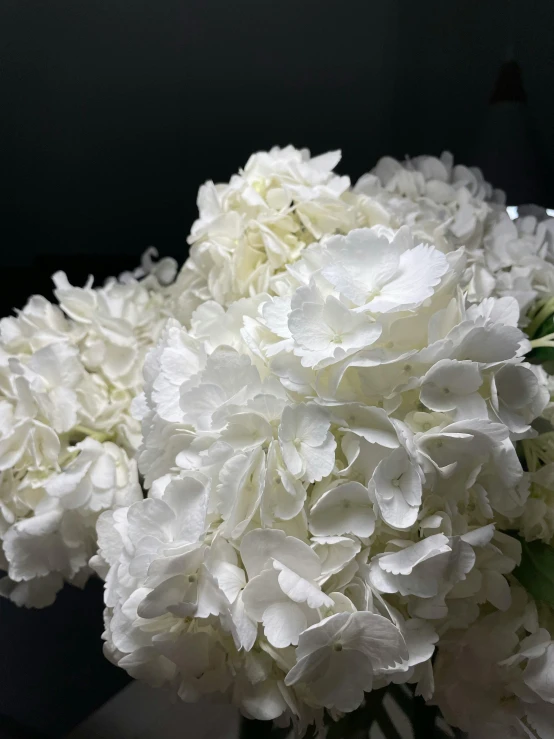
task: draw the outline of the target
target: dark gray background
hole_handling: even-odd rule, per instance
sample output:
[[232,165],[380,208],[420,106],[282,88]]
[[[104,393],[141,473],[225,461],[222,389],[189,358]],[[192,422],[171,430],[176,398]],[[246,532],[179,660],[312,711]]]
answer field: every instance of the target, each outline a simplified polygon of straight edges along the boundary
[[[0,0],[3,171],[7,187],[1,222],[4,265],[29,265],[37,257],[93,255],[101,273],[111,271],[110,261],[130,263],[151,243],[181,259],[186,255],[185,237],[195,216],[197,187],[207,178],[226,179],[257,149],[285,143],[309,147],[315,152],[340,147],[344,154],[340,169],[356,178],[386,152],[400,157],[451,149],[460,161],[481,164],[490,178],[507,188],[512,202],[535,199],[546,205],[554,203],[553,75],[554,71],[554,9],[551,0],[410,0],[279,0],[158,0]],[[512,56],[519,62],[527,102],[516,109],[489,103],[503,62]]]

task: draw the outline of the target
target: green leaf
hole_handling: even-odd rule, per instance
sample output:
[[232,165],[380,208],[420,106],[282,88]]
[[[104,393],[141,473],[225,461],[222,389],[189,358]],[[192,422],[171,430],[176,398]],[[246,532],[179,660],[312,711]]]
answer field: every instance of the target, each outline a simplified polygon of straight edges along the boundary
[[521,564],[514,570],[513,574],[520,583],[530,594],[535,599],[554,607],[554,548],[540,541],[527,542],[516,535],[522,546],[522,557]]
[[532,349],[526,356],[526,360],[534,364],[547,365],[543,368],[550,374],[554,374],[554,347],[537,347]]
[[541,338],[549,334],[554,332],[554,314],[550,314],[543,322],[534,333],[531,338],[534,339]]

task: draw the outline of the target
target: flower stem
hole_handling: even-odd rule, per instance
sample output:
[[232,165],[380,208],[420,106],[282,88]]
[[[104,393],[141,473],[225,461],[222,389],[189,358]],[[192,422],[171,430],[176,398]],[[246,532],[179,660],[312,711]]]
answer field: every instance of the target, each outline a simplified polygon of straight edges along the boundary
[[530,341],[531,346],[534,350],[534,348],[550,347],[554,347],[554,333],[551,333],[544,336]]

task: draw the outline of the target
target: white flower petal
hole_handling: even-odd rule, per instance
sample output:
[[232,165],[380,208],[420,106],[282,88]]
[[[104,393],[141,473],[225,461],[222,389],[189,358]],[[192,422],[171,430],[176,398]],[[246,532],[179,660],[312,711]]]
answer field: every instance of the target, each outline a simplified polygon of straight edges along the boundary
[[310,527],[313,533],[320,536],[328,536],[346,534],[350,533],[362,537],[369,537],[373,532],[375,524],[375,518],[372,505],[367,488],[356,482],[349,482],[333,488],[323,495],[312,508],[310,514]]

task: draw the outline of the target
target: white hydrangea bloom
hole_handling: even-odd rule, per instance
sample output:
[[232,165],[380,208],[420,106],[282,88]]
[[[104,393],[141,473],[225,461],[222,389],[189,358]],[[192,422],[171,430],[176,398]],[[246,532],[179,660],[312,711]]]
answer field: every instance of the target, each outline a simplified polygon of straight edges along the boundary
[[329,234],[346,233],[358,225],[373,225],[390,221],[387,212],[376,201],[370,200],[361,210],[356,207],[357,198],[350,192],[350,179],[332,172],[340,160],[340,152],[336,151],[313,157],[307,149],[298,150],[291,146],[254,154],[241,171],[224,184],[207,183],[200,188],[198,198],[199,218],[194,224],[189,237],[190,255],[176,283],[175,298],[175,314],[187,325],[193,311],[206,300],[212,299],[226,307],[239,298],[266,292],[279,292],[279,277],[287,265],[297,260],[306,246]]
[[141,495],[136,466],[119,447],[109,442],[101,443],[89,437],[74,447],[66,448],[67,464],[59,466],[59,471],[29,473],[15,486],[16,494],[12,491],[11,509],[13,522],[3,533],[3,554],[7,576],[0,580],[0,592],[20,605],[40,607],[50,604],[65,581],[80,585],[84,584],[89,574],[88,561],[96,550],[95,524],[99,512],[116,506],[127,505]]
[[[543,369],[524,362],[535,331],[554,310],[554,220],[538,208],[522,209],[514,222],[479,169],[455,165],[449,153],[398,161],[386,156],[351,189],[349,178],[334,174],[340,152],[317,156],[289,146],[255,154],[229,183],[200,187],[199,216],[188,237],[192,252],[173,287],[177,264],[148,249],[139,268],[99,287],[73,288],[62,271],[53,276],[60,308],[37,296],[17,316],[0,322],[0,540],[1,594],[22,605],[47,606],[65,581],[83,585],[93,568],[106,580],[106,653],[131,675],[171,690],[186,702],[221,693],[249,717],[321,726],[324,709],[335,718],[360,706],[367,691],[394,683],[409,683],[475,739],[554,739],[554,619],[527,596],[511,574],[522,558],[519,540],[503,532],[516,529],[526,539],[554,540],[554,383]],[[136,451],[149,497],[143,500],[134,456]]]
[[[386,156],[351,189],[348,178],[335,175],[332,171],[340,159],[340,152],[331,152],[311,159],[308,151],[289,147],[254,154],[245,167],[226,184],[209,183],[200,188],[198,200],[199,216],[189,236],[191,251],[173,290],[173,313],[187,326],[195,309],[211,299],[226,308],[240,298],[264,293],[279,294],[288,289],[281,277],[287,265],[298,260],[306,246],[336,233],[345,234],[356,228],[380,224],[397,229],[407,224],[417,240],[447,253],[463,246],[469,255],[463,280],[470,301],[478,302],[488,297],[514,296],[520,305],[523,326],[526,312],[535,299],[549,297],[554,289],[553,219],[540,209],[521,209],[524,214],[513,223],[504,206],[504,194],[490,185],[478,168],[456,164],[448,151],[439,157],[419,156],[401,162]],[[342,308],[331,301],[309,310],[321,327],[309,341],[318,343],[346,318]],[[356,318],[349,318],[351,325],[344,327],[345,346],[355,350],[359,337]]]
[[[286,265],[297,261],[306,246],[334,233],[345,234],[358,227],[382,224],[396,229],[408,224],[416,239],[447,253],[464,245],[469,259],[463,280],[470,301],[478,302],[488,297],[514,296],[520,305],[524,326],[526,312],[535,299],[549,297],[554,289],[554,220],[539,209],[526,209],[514,223],[504,207],[504,193],[491,187],[478,168],[456,164],[448,151],[439,156],[420,156],[400,162],[390,157],[383,157],[371,172],[361,177],[352,189],[347,177],[339,177],[332,172],[341,157],[337,151],[311,158],[308,151],[289,147],[254,154],[243,169],[226,184],[208,183],[201,188],[198,196],[199,216],[190,234],[191,252],[173,291],[173,312],[187,326],[195,309],[210,299],[226,307],[239,298],[263,293],[278,294],[287,289],[281,278]],[[342,309],[331,301],[316,309],[321,326],[317,335],[345,319]],[[354,349],[358,337],[355,319],[344,332],[346,344]]]
[[297,651],[297,662],[285,679],[286,685],[307,684],[321,705],[348,713],[361,705],[364,692],[371,692],[374,675],[400,668],[409,661],[409,652],[401,633],[389,619],[367,611],[359,611],[352,613],[339,613],[328,617],[303,632]]
[[[63,272],[58,272],[53,277],[56,289],[55,294],[63,311],[72,320],[73,340],[78,349],[80,358],[86,370],[102,380],[112,393],[119,399],[125,398],[128,410],[131,401],[142,388],[142,369],[146,353],[155,342],[166,319],[164,294],[155,280],[118,282],[114,279],[109,279],[103,287],[93,289],[91,278],[83,289],[71,286]],[[134,447],[140,439],[140,432],[133,428],[133,419],[127,411],[128,434],[135,434]],[[123,414],[119,411],[120,424],[123,420]]]
[[521,325],[525,325],[527,312],[536,299],[550,299],[554,290],[554,221],[542,208],[520,208],[520,217],[513,222],[504,206],[504,194],[486,182],[479,168],[454,164],[452,155],[445,151],[440,157],[420,156],[400,162],[390,157],[383,157],[372,171],[361,178],[353,189],[357,209],[361,214],[365,198],[375,207],[376,202],[389,214],[389,224],[396,228],[405,225],[410,226],[416,237],[446,252],[464,245],[468,256],[468,265],[463,281],[467,286],[468,299],[476,303],[488,297],[512,296],[517,299],[521,312]]
[[361,177],[354,189],[354,193],[362,199],[369,198],[378,202],[391,214],[390,224],[397,228],[402,225],[409,225],[417,237],[434,244],[445,252],[462,245],[469,249],[479,248],[486,228],[504,201],[504,194],[486,182],[479,168],[454,165],[452,154],[445,152],[439,158],[431,156],[420,156],[400,162],[390,157],[383,157],[371,172]]
[[17,316],[1,319],[0,328],[0,537],[2,544],[0,565],[8,574],[0,583],[0,592],[20,605],[40,607],[50,604],[65,581],[83,586],[91,571],[87,563],[96,550],[96,520],[100,512],[134,501],[142,496],[136,463],[132,458],[141,440],[140,423],[131,416],[131,402],[142,389],[142,366],[146,353],[159,334],[166,317],[164,292],[154,276],[140,282],[130,277],[123,283],[110,279],[103,288],[93,289],[91,279],[84,288],[72,288],[63,272],[53,276],[60,307],[34,296]]
[[[192,315],[188,328],[170,320],[145,364],[145,391],[134,407],[142,419],[144,438],[138,461],[150,496],[125,508],[103,513],[98,520],[99,554],[91,563],[106,579],[106,651],[132,675],[172,689],[186,701],[220,691],[251,717],[297,721],[301,725],[320,719],[323,710],[352,711],[363,701],[363,691],[393,682],[413,682],[428,699],[433,693],[432,655],[443,636],[468,628],[485,612],[505,614],[514,607],[512,571],[522,555],[518,541],[496,529],[496,522],[518,522],[529,495],[529,480],[515,452],[514,440],[534,437],[532,423],[549,401],[544,379],[523,361],[530,344],[518,326],[519,310],[514,297],[490,298],[471,307],[458,288],[467,266],[464,250],[444,251],[420,241],[405,227],[396,232],[382,225],[325,237],[294,255],[279,276],[278,295],[263,291],[225,307],[208,299]],[[482,204],[489,193],[476,174],[448,171],[443,182],[456,193],[464,190]],[[228,199],[252,198],[245,177],[222,191]],[[254,173],[275,162],[264,157],[248,166]],[[283,193],[263,193],[276,204]]]
[[484,609],[477,620],[465,630],[448,632],[442,637],[434,669],[436,689],[434,699],[448,722],[463,729],[473,739],[528,739],[532,737],[551,739],[554,723],[554,643],[549,632],[544,626],[535,605],[521,588],[513,586],[511,607],[503,611],[488,612]]
[[489,222],[481,244],[471,252],[471,265],[465,278],[469,280],[468,292],[471,299],[480,300],[489,296],[514,296],[518,302],[523,322],[530,306],[538,299],[550,299],[554,290],[554,218],[546,218],[540,220],[534,215],[521,216],[513,222],[505,211],[496,212],[494,219]]

